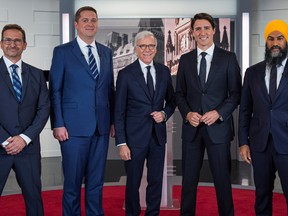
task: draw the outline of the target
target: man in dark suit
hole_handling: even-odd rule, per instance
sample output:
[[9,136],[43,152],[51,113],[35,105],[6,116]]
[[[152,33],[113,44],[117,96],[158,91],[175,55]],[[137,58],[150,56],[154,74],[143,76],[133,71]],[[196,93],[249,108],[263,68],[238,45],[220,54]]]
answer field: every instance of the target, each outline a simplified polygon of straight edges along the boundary
[[211,171],[213,176],[217,199],[219,215],[223,216],[234,215],[232,195],[231,191],[230,168],[231,163],[230,150],[230,142],[233,137],[233,127],[232,114],[239,103],[240,99],[241,85],[241,78],[240,71],[235,54],[216,47],[213,41],[213,36],[215,33],[215,26],[213,18],[209,14],[203,13],[195,15],[191,23],[192,34],[197,44],[197,49],[181,56],[177,73],[176,96],[176,102],[183,118],[182,133],[182,192],[181,215],[186,216],[195,215],[197,187],[205,149],[207,150],[208,158]]
[[40,143],[39,135],[44,127],[48,119],[50,108],[49,93],[43,71],[32,66],[26,63],[21,60],[22,53],[26,48],[27,44],[26,39],[25,32],[18,24],[7,24],[2,31],[1,45],[4,55],[0,60],[0,99],[1,103],[0,110],[0,143],[2,144],[0,148],[0,194],[2,194],[4,187],[11,169],[15,171],[17,181],[22,191],[25,202],[27,216],[40,216],[44,215],[41,194],[41,166]]
[[112,117],[110,115],[113,111],[113,103],[114,87],[112,57],[112,53],[110,49],[95,41],[95,37],[98,30],[98,18],[96,10],[91,7],[86,6],[81,8],[76,12],[74,25],[77,30],[78,34],[77,38],[70,42],[56,47],[54,50],[50,74],[50,90],[52,110],[51,115],[51,120],[54,136],[60,143],[61,148],[64,177],[63,214],[68,216],[75,215],[80,215],[80,200],[82,180],[85,178],[85,195],[86,215],[90,216],[103,215],[102,198],[102,193],[104,181],[104,174],[109,142],[109,132],[113,135]]
[[253,165],[253,173],[256,190],[256,196],[255,209],[256,215],[272,215],[272,203],[275,175],[277,170],[280,178],[283,191],[286,199],[286,203],[288,203],[288,132],[287,128],[288,110],[287,95],[288,97],[288,71],[287,54],[288,26],[283,20],[273,20],[267,24],[264,32],[266,43],[265,60],[248,68],[246,71],[242,92],[239,115],[239,136],[240,154],[243,160]]
[[139,189],[141,181],[145,159],[147,160],[147,179],[148,185],[146,191],[146,201],[147,207],[145,216],[159,215],[162,189],[162,183],[165,153],[166,135],[166,122],[173,113],[175,108],[174,97],[174,92],[169,69],[165,66],[152,60],[157,52],[157,40],[151,32],[147,31],[142,31],[137,34],[135,38],[135,49],[138,59],[119,72],[116,84],[115,125],[116,145],[118,146],[120,157],[125,161],[125,165],[127,176],[125,202],[126,216],[140,216],[141,210],[139,199]]

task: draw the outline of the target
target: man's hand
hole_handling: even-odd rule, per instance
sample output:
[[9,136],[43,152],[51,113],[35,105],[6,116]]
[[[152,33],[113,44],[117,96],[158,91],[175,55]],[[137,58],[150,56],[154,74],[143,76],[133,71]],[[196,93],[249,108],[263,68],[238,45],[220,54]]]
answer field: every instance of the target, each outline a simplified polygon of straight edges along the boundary
[[195,127],[199,126],[202,115],[198,114],[200,113],[194,112],[189,112],[186,117],[186,120],[189,121],[190,124]]
[[209,126],[216,122],[220,117],[219,113],[215,110],[213,110],[208,112],[207,112],[201,117],[200,122],[204,122],[203,123]]
[[160,123],[164,121],[165,119],[165,117],[163,113],[159,111],[155,111],[150,114],[153,118],[156,123]]
[[7,154],[14,155],[15,155],[21,152],[26,146],[27,145],[25,141],[22,137],[18,135],[19,136],[15,136],[8,139],[6,140],[10,143],[9,144],[5,146],[5,151],[6,149]]
[[113,124],[110,126],[110,137],[113,138],[115,137],[115,128]]
[[67,131],[66,127],[61,127],[57,128],[54,128],[53,130],[53,134],[54,138],[58,140],[59,141],[65,141],[69,139],[68,131]]
[[122,160],[127,161],[127,160],[131,160],[131,153],[129,147],[126,145],[122,145],[118,147],[119,151],[119,154]]
[[246,163],[251,164],[252,160],[251,161],[250,148],[248,145],[242,145],[239,150],[240,150],[240,155],[243,161],[248,162]]

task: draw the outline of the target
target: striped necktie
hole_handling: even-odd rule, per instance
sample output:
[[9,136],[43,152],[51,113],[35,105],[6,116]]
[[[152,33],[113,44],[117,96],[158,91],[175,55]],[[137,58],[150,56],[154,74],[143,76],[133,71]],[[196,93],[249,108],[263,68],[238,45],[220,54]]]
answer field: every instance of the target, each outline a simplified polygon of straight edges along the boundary
[[92,46],[90,45],[86,46],[88,47],[88,53],[89,61],[89,65],[92,75],[95,80],[98,78],[99,74],[99,72],[96,61],[91,49]]
[[17,99],[17,100],[20,104],[22,93],[22,85],[19,77],[16,70],[19,67],[15,64],[13,64],[10,66],[12,69],[12,80],[13,86]]

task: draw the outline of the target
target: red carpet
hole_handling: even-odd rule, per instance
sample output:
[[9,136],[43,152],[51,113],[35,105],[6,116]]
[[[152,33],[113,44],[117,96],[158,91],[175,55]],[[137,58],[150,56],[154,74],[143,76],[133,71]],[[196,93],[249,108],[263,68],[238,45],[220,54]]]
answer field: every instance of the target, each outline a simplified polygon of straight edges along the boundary
[[[105,216],[123,216],[126,214],[122,208],[125,191],[125,186],[104,186],[104,206]],[[198,190],[197,211],[197,216],[213,216],[217,215],[217,208],[214,188],[201,186]],[[255,216],[253,208],[255,195],[253,190],[249,190],[233,189],[233,196],[235,208],[235,216]],[[22,196],[23,195],[9,195],[7,196],[0,197],[0,216],[25,216],[24,202]],[[61,216],[61,204],[62,190],[56,190],[52,191],[43,191],[43,197],[45,212],[45,216]],[[273,208],[273,216],[286,216],[286,205],[283,193],[281,194],[275,193],[273,199],[274,199]],[[162,210],[160,216],[179,216],[179,210]],[[174,186],[173,190],[175,199],[179,199],[181,192],[181,186]]]

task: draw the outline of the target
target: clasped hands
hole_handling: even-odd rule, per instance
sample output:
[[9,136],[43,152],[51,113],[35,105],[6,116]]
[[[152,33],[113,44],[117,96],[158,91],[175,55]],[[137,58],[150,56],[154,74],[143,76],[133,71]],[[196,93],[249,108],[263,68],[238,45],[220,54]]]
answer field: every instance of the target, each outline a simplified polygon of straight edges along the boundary
[[220,117],[220,115],[216,110],[212,110],[212,111],[207,112],[203,115],[200,114],[196,112],[189,112],[186,117],[186,120],[189,121],[190,124],[195,127],[198,127],[200,123],[203,123],[209,126],[216,122]]
[[6,150],[7,154],[11,155],[15,155],[21,152],[26,146],[27,145],[25,141],[21,136],[17,135],[18,136],[11,137],[6,140],[9,143],[6,145],[2,147]]

